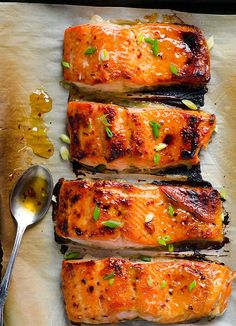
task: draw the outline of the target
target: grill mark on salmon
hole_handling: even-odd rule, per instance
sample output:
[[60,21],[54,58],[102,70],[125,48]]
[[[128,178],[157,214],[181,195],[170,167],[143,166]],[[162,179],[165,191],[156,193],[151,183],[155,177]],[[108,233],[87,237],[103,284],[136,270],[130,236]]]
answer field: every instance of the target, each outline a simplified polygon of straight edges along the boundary
[[[206,317],[212,318],[222,314],[226,309],[231,291],[232,280],[235,276],[235,272],[231,271],[228,267],[213,263],[184,260],[157,261],[148,263],[134,263],[121,258],[108,258],[103,260],[85,261],[71,260],[62,262],[62,285],[66,310],[68,318],[72,323],[89,323],[94,324],[111,323],[138,318],[163,324],[170,324],[196,320]],[[88,287],[92,287],[95,291],[88,291]],[[110,279],[105,278],[110,274]],[[113,281],[109,282],[112,277]]]
[[[71,160],[82,164],[89,167],[95,167],[99,165],[105,165],[107,169],[122,171],[134,168],[145,171],[158,170],[180,166],[188,166],[195,165],[199,162],[198,153],[202,147],[206,147],[209,141],[216,124],[216,117],[212,114],[201,112],[178,110],[177,108],[169,107],[159,104],[143,109],[126,108],[110,104],[102,104],[90,102],[78,102],[69,102],[67,111],[68,119],[68,127],[71,140],[70,148]],[[158,123],[158,136],[156,139],[150,124],[151,121]],[[165,143],[167,147],[157,153],[155,150],[155,146],[161,143]],[[160,155],[160,162],[155,162],[155,155]],[[106,132],[108,127],[112,134],[111,138]],[[104,115],[107,120],[105,125],[101,119]]]
[[[193,26],[173,24],[160,24],[140,24],[132,26],[98,25],[87,24],[66,28],[64,36],[64,60],[69,63],[69,67],[64,68],[64,79],[86,89],[91,91],[98,90],[122,92],[129,90],[134,90],[165,85],[190,85],[194,87],[201,85],[205,85],[210,79],[210,59],[206,41],[201,31],[197,28]],[[157,52],[154,54],[153,45],[149,43],[155,40],[157,43]],[[176,69],[177,73],[173,74],[170,68],[172,64]],[[85,51],[92,48],[94,52],[88,55]]]
[[[96,181],[86,180],[78,180],[70,181],[60,180],[60,189],[57,195],[57,203],[54,207],[53,216],[56,236],[80,243],[90,245],[94,244],[101,247],[118,248],[132,247],[136,248],[149,247],[157,247],[166,250],[167,243],[179,244],[193,241],[198,242],[219,243],[223,242],[222,205],[219,193],[211,187],[206,188],[185,186],[155,185],[137,185],[124,182],[100,180]],[[102,223],[109,220],[121,222],[121,226],[113,229],[103,225]],[[95,221],[93,217],[95,207],[99,207],[99,218]],[[167,239],[164,248],[161,239]],[[174,209],[170,213],[170,206]]]

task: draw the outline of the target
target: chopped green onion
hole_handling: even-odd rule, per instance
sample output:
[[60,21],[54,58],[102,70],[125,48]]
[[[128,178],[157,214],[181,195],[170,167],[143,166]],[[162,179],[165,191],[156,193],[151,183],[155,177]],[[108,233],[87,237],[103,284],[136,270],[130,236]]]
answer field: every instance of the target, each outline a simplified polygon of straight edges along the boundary
[[144,37],[145,42],[151,44],[152,46],[151,48],[154,55],[157,56],[158,54],[158,41],[157,39],[145,38]]
[[207,41],[208,50],[210,51],[213,47],[214,45],[214,37],[213,36],[209,37],[209,39]]
[[152,220],[154,217],[153,213],[148,213],[145,218],[145,223],[147,223],[151,221],[152,221]]
[[158,43],[157,39],[154,39],[153,45],[152,48],[153,53],[156,57],[158,54]]
[[198,110],[198,108],[192,101],[188,100],[182,100],[182,103],[190,109],[193,110]]
[[96,222],[97,221],[100,215],[100,209],[96,204],[93,214],[93,218]]
[[104,125],[106,126],[110,126],[111,125],[108,121],[106,117],[108,116],[105,114],[103,114],[103,115],[99,117],[99,118]]
[[60,138],[64,143],[70,144],[70,137],[69,139],[68,135],[64,134],[62,134],[61,133]]
[[168,244],[168,250],[169,252],[173,252],[174,250],[174,245],[172,244]]
[[67,62],[63,60],[62,59],[61,63],[64,68],[70,68],[70,64]]
[[226,200],[227,198],[227,194],[225,189],[223,188],[222,187],[219,191],[219,192],[221,199]]
[[148,256],[141,255],[140,257],[140,261],[141,260],[145,262],[151,262],[151,258],[152,257]]
[[160,160],[160,154],[156,153],[154,155],[154,164],[158,164]]
[[159,134],[159,130],[161,127],[161,125],[154,121],[149,121],[149,124],[152,128],[154,138],[158,138]]
[[137,44],[141,44],[143,42],[144,38],[145,37],[141,34],[139,34],[137,40]]
[[178,75],[178,69],[172,64],[170,64],[170,69],[172,73],[172,74],[177,75]]
[[108,128],[110,127],[106,127],[105,130],[109,138],[112,138],[113,136],[113,132]]
[[160,245],[166,246],[167,244],[167,242],[171,241],[171,237],[167,235],[164,236],[160,238],[158,238],[158,241]]
[[147,280],[148,287],[149,285],[151,287],[153,284],[153,280],[151,276],[149,276]]
[[80,256],[80,253],[75,252],[71,252],[67,254],[64,256],[65,261],[66,260],[70,260],[80,258],[81,254]]
[[160,151],[166,148],[168,145],[164,143],[161,143],[157,145],[154,147],[155,152],[156,151]]
[[103,49],[99,51],[99,58],[101,61],[105,61],[109,60],[109,54],[107,50],[105,49]]
[[62,159],[66,161],[67,160],[69,160],[70,154],[69,156],[69,152],[67,148],[68,147],[62,146],[60,149],[60,154]]
[[153,45],[154,44],[154,40],[150,38],[144,38],[145,42],[150,44]]
[[55,195],[52,195],[52,197],[51,201],[55,203],[57,203],[57,199]]
[[103,279],[106,280],[113,279],[115,275],[114,272],[113,273],[107,274],[103,276]]
[[162,289],[166,287],[167,285],[167,281],[163,280],[160,285],[161,290]]
[[107,220],[108,221],[103,221],[101,224],[105,226],[113,229],[119,227],[123,226],[123,223],[119,221]]
[[197,285],[196,280],[195,280],[191,282],[188,287],[189,291],[190,293],[196,285],[196,283]]
[[174,215],[174,210],[172,205],[169,205],[168,208],[168,213],[172,218]]
[[110,278],[108,282],[110,286],[113,284],[115,279],[114,278],[111,278],[111,280]]
[[86,55],[90,55],[95,53],[97,49],[95,48],[89,48],[83,53]]

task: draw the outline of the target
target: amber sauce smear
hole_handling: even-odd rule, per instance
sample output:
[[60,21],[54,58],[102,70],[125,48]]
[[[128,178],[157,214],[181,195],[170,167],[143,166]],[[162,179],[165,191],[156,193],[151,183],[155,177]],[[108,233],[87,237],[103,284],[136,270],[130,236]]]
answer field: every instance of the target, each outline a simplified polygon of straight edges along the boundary
[[49,139],[47,135],[48,128],[47,128],[43,119],[43,115],[48,112],[52,110],[52,100],[48,94],[42,89],[38,89],[30,95],[30,99],[31,113],[29,119],[29,125],[25,132],[25,137],[27,145],[32,148],[34,154],[44,158],[48,158],[53,155],[54,147],[52,143]]
[[48,198],[47,187],[48,189],[48,183],[44,178],[40,177],[34,177],[33,179],[29,180],[29,181],[23,188],[20,194],[19,199],[21,205],[26,209],[35,214],[35,213],[39,212],[44,205]]

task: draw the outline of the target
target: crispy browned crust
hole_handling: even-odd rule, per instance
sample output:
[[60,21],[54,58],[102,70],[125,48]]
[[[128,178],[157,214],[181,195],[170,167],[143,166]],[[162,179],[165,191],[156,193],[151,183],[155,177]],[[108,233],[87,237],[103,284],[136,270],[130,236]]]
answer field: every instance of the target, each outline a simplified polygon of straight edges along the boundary
[[[222,204],[218,192],[211,187],[205,188],[185,186],[174,186],[136,185],[125,182],[99,180],[97,181],[84,180],[66,181],[61,179],[55,188],[59,189],[56,206],[54,207],[53,214],[56,235],[61,238],[68,239],[92,245],[94,243],[98,246],[110,246],[114,248],[133,247],[160,247],[164,245],[158,240],[168,235],[170,238],[167,243],[177,243],[194,241],[215,242],[223,242],[223,229],[221,216],[222,212]],[[108,220],[115,220],[121,222],[123,226],[113,229],[105,226],[101,223]],[[98,221],[94,220],[93,215],[96,205],[100,211]],[[151,221],[146,222],[146,217],[152,215]],[[168,211],[171,205],[173,212]]]
[[[111,26],[107,25],[101,26],[87,24],[71,27],[65,30],[64,41],[64,59],[70,66],[64,69],[64,76],[65,80],[79,84],[83,86],[108,85],[118,82],[120,83],[118,91],[131,88],[136,88],[150,87],[175,84],[186,84],[194,86],[203,85],[209,81],[210,77],[210,59],[206,41],[201,31],[197,28],[193,26],[169,24],[143,24],[127,27]],[[150,44],[145,41],[146,38],[156,39],[158,43],[158,56],[154,55]],[[104,49],[107,50],[108,57],[105,61],[100,59],[100,51]],[[84,54],[88,48],[93,48],[97,50],[91,55]],[[172,63],[178,70],[177,74],[172,73],[170,67]],[[139,43],[139,36],[144,34],[144,39]]]
[[[67,114],[68,116],[68,125],[71,141],[70,150],[71,160],[88,166],[95,167],[101,164],[105,165],[107,169],[126,170],[133,167],[142,170],[149,170],[164,169],[183,165],[187,166],[199,163],[198,153],[202,147],[206,147],[213,131],[215,127],[216,120],[215,115],[202,112],[186,111],[160,105],[150,109],[136,111],[128,110],[125,108],[110,104],[102,104],[90,102],[69,102]],[[155,164],[154,156],[157,154],[154,147],[160,143],[165,143],[167,147],[158,153],[160,160]],[[158,138],[154,137],[150,121],[155,121],[160,125]],[[112,133],[112,137],[109,137],[106,132],[106,127],[101,120],[102,115],[106,117],[109,128]]]
[[[96,324],[121,321],[129,319],[140,318],[167,324],[196,320],[205,317],[214,317],[221,314],[225,311],[231,291],[232,279],[235,275],[228,267],[212,263],[184,260],[159,261],[148,263],[133,263],[121,258],[108,258],[103,260],[77,261],[63,261],[62,268],[62,285],[66,309],[69,320],[75,323],[82,322]],[[113,279],[112,284],[106,278],[107,274]]]

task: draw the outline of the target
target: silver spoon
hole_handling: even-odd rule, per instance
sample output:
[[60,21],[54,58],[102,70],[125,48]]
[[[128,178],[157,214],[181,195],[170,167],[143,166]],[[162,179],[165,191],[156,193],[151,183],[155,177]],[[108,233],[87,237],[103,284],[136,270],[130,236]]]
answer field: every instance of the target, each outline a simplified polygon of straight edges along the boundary
[[26,228],[42,219],[45,215],[50,205],[51,201],[53,186],[52,176],[49,170],[39,165],[34,165],[25,171],[19,179],[13,189],[10,196],[10,210],[17,223],[17,229],[15,241],[6,271],[0,286],[0,325],[3,326],[3,310],[8,291],[9,283],[13,267],[23,234]]

